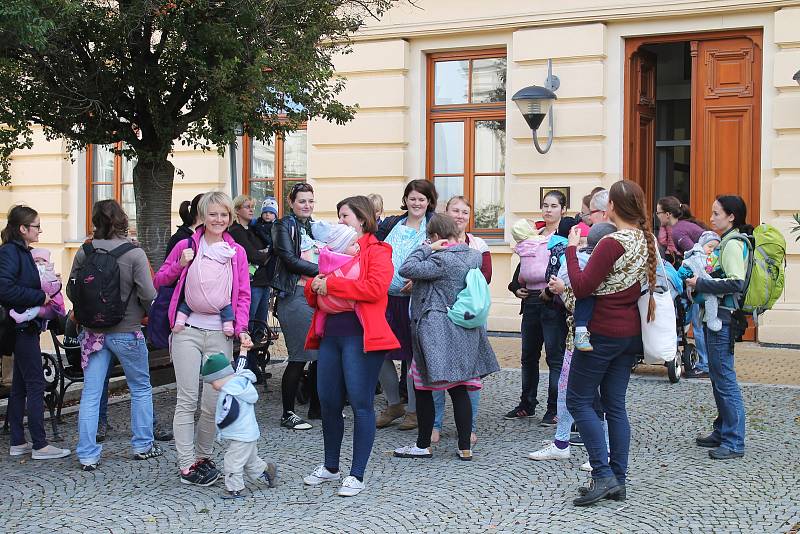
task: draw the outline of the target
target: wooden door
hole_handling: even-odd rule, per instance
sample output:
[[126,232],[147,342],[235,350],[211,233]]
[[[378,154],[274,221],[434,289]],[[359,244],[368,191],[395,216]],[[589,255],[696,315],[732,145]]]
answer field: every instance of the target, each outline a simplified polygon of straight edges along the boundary
[[656,59],[655,55],[644,50],[637,49],[631,56],[628,73],[632,82],[626,85],[632,93],[630,97],[633,105],[626,125],[628,146],[626,151],[625,172],[627,178],[636,182],[643,188],[648,206],[652,201],[655,183],[655,144],[656,110]]
[[693,70],[692,106],[691,189],[692,208],[697,218],[707,223],[715,196],[722,194],[738,194],[747,202],[749,222],[757,224],[759,220],[761,89],[761,58],[760,35],[690,41]]

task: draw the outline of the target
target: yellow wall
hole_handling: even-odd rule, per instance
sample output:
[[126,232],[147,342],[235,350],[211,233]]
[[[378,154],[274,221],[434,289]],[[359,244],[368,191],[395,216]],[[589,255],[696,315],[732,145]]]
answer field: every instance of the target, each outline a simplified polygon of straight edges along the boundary
[[[790,78],[800,67],[800,2],[774,1],[683,0],[642,4],[616,0],[565,0],[542,11],[539,4],[520,0],[492,3],[458,0],[423,0],[419,8],[399,7],[379,22],[373,22],[357,36],[352,53],[335,58],[336,70],[349,80],[342,100],[361,106],[355,120],[343,127],[316,120],[308,125],[308,175],[317,192],[317,216],[332,219],[336,202],[349,194],[376,192],[383,195],[388,213],[397,212],[404,183],[425,176],[425,101],[426,53],[469,48],[506,47],[508,56],[508,95],[523,86],[544,83],[548,58],[561,81],[555,112],[556,136],[551,152],[543,156],[534,150],[530,131],[513,103],[507,102],[506,229],[518,218],[537,215],[540,186],[570,186],[572,213],[579,209],[580,198],[596,185],[608,185],[622,177],[623,50],[625,37],[670,33],[758,27],[764,29],[762,123],[761,217],[787,231],[791,214],[800,210],[800,87]],[[55,250],[65,271],[72,254],[60,255],[65,243],[83,238],[85,178],[80,159],[74,165],[63,159],[63,144],[37,138],[35,147],[14,157],[12,186],[0,189],[0,209],[23,200],[42,212],[45,245]],[[800,249],[792,239],[789,248],[786,291],[781,303],[763,318],[759,336],[765,342],[800,344],[800,336],[791,330],[800,316]],[[216,187],[230,192],[227,158],[184,150],[176,153],[175,164],[186,172],[186,178],[176,178],[173,207],[196,193]],[[494,302],[490,329],[519,331],[518,302],[505,288],[516,264],[506,238],[491,242],[494,272],[492,291]]]

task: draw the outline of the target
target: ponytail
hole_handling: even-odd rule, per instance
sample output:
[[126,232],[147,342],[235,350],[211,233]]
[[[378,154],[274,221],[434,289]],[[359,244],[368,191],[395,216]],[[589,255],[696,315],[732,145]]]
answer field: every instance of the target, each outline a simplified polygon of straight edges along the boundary
[[649,288],[649,297],[647,319],[648,323],[655,320],[655,311],[656,305],[654,296],[654,292],[657,284],[657,268],[658,256],[656,250],[656,242],[655,237],[652,232],[646,219],[640,219],[639,224],[639,229],[643,232],[647,248],[647,277]]

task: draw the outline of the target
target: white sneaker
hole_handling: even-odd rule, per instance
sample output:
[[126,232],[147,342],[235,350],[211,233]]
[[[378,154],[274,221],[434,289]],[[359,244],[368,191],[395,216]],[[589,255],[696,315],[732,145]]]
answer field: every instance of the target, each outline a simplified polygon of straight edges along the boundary
[[10,446],[9,452],[10,456],[20,456],[32,453],[32,443],[27,442],[21,445],[14,445]]
[[394,457],[405,458],[431,458],[432,456],[431,448],[430,447],[422,449],[417,447],[416,444],[412,446],[407,446],[398,448],[393,452]]
[[304,477],[303,481],[307,485],[318,485],[326,482],[337,481],[341,479],[341,475],[338,471],[337,473],[332,473],[326,469],[324,465],[320,465],[313,471],[311,475]]
[[592,472],[592,468],[589,461],[588,460],[580,466],[580,470],[588,472]]
[[62,458],[70,455],[71,451],[68,449],[62,449],[55,447],[51,445],[48,445],[42,448],[32,451],[32,459],[37,460],[41,460]]
[[529,459],[538,461],[547,460],[551,460],[570,459],[570,447],[568,446],[564,449],[559,449],[553,442],[551,444],[537,451],[533,452],[528,455]]
[[353,476],[347,476],[343,481],[341,487],[338,492],[338,495],[344,497],[351,497],[359,494],[363,490],[365,489],[365,484]]

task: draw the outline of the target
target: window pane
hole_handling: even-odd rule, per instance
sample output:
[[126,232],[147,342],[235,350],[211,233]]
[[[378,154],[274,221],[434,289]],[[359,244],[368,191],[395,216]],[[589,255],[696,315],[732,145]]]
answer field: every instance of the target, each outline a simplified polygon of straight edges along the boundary
[[437,210],[443,211],[447,202],[451,197],[464,194],[464,181],[463,176],[457,176],[453,177],[435,177],[434,182],[438,196],[438,201]]
[[[136,206],[135,201],[134,186],[132,182],[128,183],[122,183],[122,191],[121,206],[127,215],[129,220],[129,229],[131,235],[136,235]],[[123,171],[125,167],[123,163]]]
[[469,60],[462,60],[460,61],[439,61],[434,64],[434,82],[435,86],[434,105],[439,105],[460,104],[468,102],[468,84]]
[[288,134],[287,133],[284,142],[284,179],[305,179],[307,171],[307,132],[304,130],[299,130]]
[[[112,150],[113,145],[95,145],[93,159],[94,172],[93,181],[98,182],[114,182],[114,154]],[[105,199],[103,198],[95,198],[95,201]],[[113,191],[111,196],[106,198],[113,198]]]
[[259,206],[259,212],[255,214],[260,216],[260,205],[267,196],[274,196],[274,181],[251,181],[249,184],[249,194],[256,199],[256,206]]
[[473,61],[472,72],[472,103],[505,102],[506,98],[506,58],[490,58],[488,59],[477,59]]
[[283,189],[281,202],[283,206],[283,210],[282,212],[284,215],[290,213],[290,208],[288,202],[288,196],[295,184],[300,182],[304,182],[306,180],[284,180],[282,184],[282,189]]
[[110,199],[114,198],[114,184],[94,184],[92,187],[92,204],[102,200]]
[[506,136],[506,120],[494,120],[490,121],[475,121],[475,173],[497,173],[504,172],[505,168]]
[[475,180],[474,203],[475,208],[474,219],[474,227],[479,229],[500,228],[504,227],[504,176],[476,176]]
[[251,160],[251,178],[275,178],[275,146],[274,137],[269,144],[264,143],[255,139],[252,141]]
[[464,172],[464,122],[440,122],[434,124],[434,174],[455,174]]

